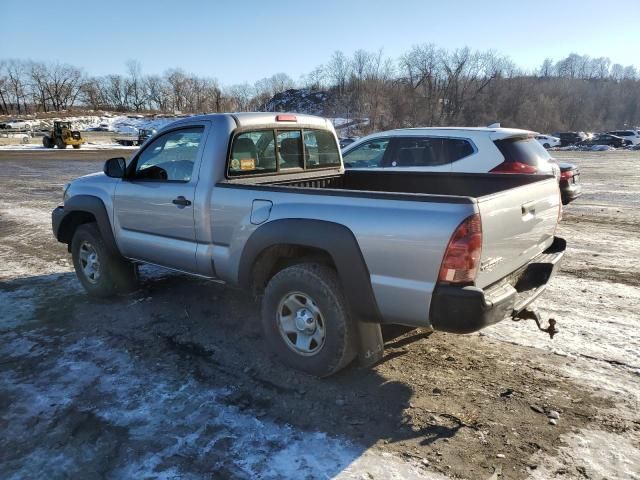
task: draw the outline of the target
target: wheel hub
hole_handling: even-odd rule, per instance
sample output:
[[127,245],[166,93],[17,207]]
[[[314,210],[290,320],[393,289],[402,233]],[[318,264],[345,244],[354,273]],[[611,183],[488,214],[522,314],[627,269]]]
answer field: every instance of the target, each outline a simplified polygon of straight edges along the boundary
[[305,308],[301,308],[296,312],[295,323],[297,330],[304,333],[311,334],[315,331],[317,327],[315,319],[313,313],[309,310]]

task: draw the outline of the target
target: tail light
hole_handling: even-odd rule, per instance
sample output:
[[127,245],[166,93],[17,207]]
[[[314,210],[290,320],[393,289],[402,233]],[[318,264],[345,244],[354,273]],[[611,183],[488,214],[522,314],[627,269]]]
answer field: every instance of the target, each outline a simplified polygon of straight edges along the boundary
[[463,221],[457,228],[451,238],[447,246],[440,270],[438,279],[440,282],[453,283],[472,283],[475,279],[479,267],[482,244],[482,234],[481,219],[479,214],[474,214]]
[[574,175],[574,171],[570,170],[565,171],[561,172],[560,176],[561,180],[567,180],[571,179]]
[[491,173],[511,173],[532,174],[537,173],[538,169],[534,166],[525,163],[513,161],[505,161],[497,166],[490,170]]

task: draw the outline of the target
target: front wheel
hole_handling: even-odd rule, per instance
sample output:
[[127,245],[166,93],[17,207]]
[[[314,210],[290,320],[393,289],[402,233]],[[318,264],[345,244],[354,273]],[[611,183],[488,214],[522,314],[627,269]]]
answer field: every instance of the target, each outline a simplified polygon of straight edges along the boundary
[[89,295],[100,297],[109,297],[119,292],[132,289],[135,285],[137,278],[135,265],[121,258],[115,257],[108,252],[96,223],[88,223],[79,226],[76,230],[72,239],[71,250],[73,262],[77,277]]
[[549,149],[551,147],[549,143],[544,143],[544,145],[543,145],[545,149]]
[[81,145],[79,144],[74,144],[73,147],[75,149],[80,149]]
[[323,265],[306,263],[292,266],[278,272],[269,282],[266,288],[262,304],[262,324],[264,333],[269,345],[283,363],[290,367],[321,377],[329,376],[345,367],[354,359],[356,352],[354,341],[354,327],[335,271]]

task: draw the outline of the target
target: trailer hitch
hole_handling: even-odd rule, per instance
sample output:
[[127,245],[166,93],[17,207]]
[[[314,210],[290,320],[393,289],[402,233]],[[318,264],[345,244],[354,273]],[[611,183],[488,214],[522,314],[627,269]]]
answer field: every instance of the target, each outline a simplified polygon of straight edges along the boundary
[[534,320],[539,330],[548,333],[551,339],[553,339],[554,335],[559,332],[556,326],[556,320],[552,318],[549,319],[549,323],[548,327],[544,328],[541,325],[541,320],[538,314],[533,310],[528,308],[516,313],[512,318],[514,321],[527,320]]

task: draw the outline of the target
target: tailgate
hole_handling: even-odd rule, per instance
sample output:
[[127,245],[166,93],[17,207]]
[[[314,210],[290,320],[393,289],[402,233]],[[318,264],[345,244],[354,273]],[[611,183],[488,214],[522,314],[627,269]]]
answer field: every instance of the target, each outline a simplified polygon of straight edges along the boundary
[[476,286],[483,288],[513,273],[545,250],[552,244],[557,223],[560,204],[559,187],[556,178],[546,177],[546,179],[477,199],[482,223],[483,241],[480,268],[476,278]]

